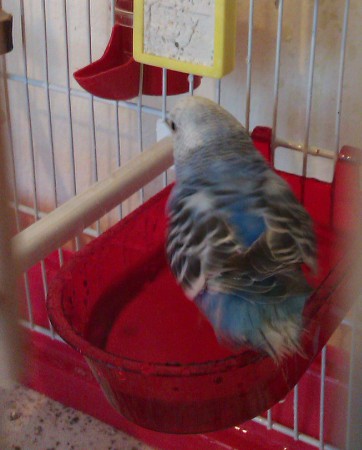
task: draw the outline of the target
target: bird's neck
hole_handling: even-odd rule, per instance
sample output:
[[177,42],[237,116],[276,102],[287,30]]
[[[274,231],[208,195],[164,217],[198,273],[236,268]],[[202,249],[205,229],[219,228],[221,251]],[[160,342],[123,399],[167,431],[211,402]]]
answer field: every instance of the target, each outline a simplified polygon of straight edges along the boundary
[[225,163],[232,167],[235,165],[244,167],[247,171],[248,164],[254,164],[256,159],[259,159],[259,154],[256,150],[250,138],[246,139],[237,139],[234,135],[228,139],[214,139],[204,143],[202,146],[196,146],[184,153],[179,157],[175,156],[175,160],[176,176],[178,180],[189,180],[193,177],[200,177],[204,178],[210,165],[214,166],[216,163],[221,164]]

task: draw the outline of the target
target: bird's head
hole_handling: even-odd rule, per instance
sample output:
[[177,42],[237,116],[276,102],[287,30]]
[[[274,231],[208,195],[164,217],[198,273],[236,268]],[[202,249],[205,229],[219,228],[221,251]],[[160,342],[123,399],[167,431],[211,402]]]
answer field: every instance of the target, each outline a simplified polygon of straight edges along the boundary
[[[194,96],[189,96],[182,99],[178,102],[170,113],[167,122],[172,133],[174,145],[174,156],[176,165],[186,162],[202,149],[204,158],[209,152],[209,156],[222,156],[223,151],[231,147],[226,144],[232,139],[241,139],[244,134],[249,141],[250,139],[246,131],[234,116],[216,103],[206,98]],[[210,152],[218,153],[215,155],[210,155]]]

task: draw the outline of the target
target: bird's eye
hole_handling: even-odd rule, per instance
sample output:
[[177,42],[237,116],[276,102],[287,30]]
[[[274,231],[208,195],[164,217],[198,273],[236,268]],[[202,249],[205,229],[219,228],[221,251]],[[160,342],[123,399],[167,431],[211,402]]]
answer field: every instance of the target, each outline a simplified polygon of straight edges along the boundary
[[171,121],[170,124],[172,130],[175,131],[176,131],[176,127],[177,129],[175,122],[173,121]]

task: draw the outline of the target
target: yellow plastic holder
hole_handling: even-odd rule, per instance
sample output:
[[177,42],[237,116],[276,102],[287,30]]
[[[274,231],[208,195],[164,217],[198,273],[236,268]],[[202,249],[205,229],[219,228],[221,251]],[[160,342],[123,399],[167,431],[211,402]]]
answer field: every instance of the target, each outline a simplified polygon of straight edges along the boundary
[[141,63],[197,75],[220,78],[233,70],[235,62],[235,51],[237,4],[237,0],[134,0],[134,17],[133,54],[135,60]]

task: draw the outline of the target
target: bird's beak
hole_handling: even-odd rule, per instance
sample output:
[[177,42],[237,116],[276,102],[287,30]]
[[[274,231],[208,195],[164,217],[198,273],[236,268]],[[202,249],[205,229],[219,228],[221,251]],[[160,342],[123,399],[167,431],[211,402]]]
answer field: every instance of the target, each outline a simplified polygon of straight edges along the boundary
[[165,124],[168,128],[170,132],[172,132],[171,121],[172,120],[168,117],[167,116],[164,122]]
[[170,123],[170,119],[168,118],[164,119],[166,120],[158,119],[156,127],[157,139],[158,140],[159,140],[165,137],[172,136],[172,129]]

